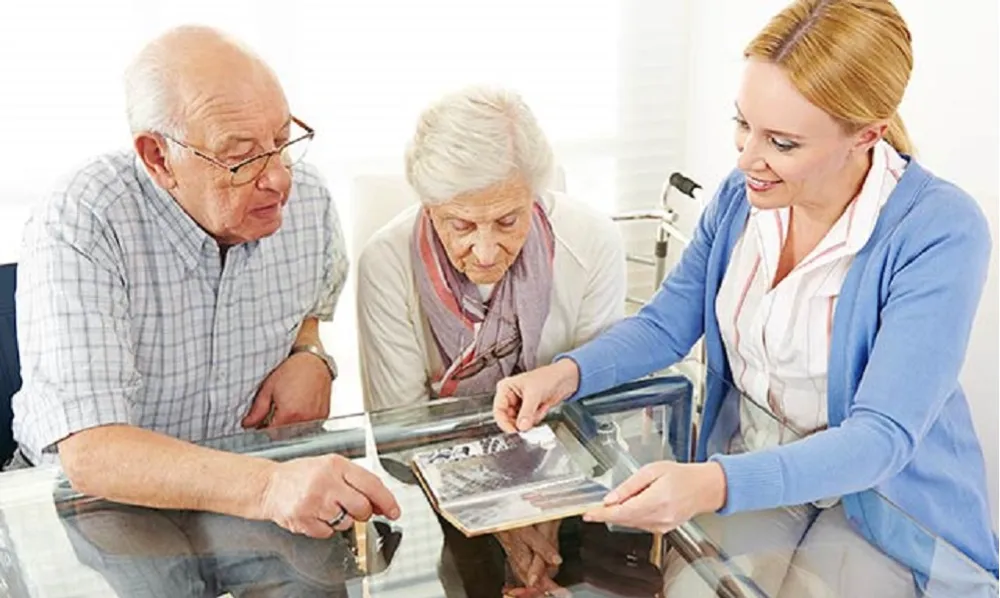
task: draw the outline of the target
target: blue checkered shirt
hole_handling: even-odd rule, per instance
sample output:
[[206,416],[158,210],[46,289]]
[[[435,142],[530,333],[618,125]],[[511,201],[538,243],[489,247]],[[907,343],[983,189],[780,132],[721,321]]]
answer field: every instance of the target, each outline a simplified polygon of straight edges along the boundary
[[218,245],[180,207],[171,196],[156,186],[132,151],[104,155],[83,167],[35,210],[26,228],[19,267],[16,303],[23,386],[13,400],[15,436],[27,457],[36,463],[57,461],[56,443],[74,432],[106,424],[130,424],[194,442],[237,432],[262,380],[286,358],[304,318],[331,319],[348,267],[340,223],[329,192],[313,167],[297,164],[281,228],[271,237],[229,248],[223,268]]

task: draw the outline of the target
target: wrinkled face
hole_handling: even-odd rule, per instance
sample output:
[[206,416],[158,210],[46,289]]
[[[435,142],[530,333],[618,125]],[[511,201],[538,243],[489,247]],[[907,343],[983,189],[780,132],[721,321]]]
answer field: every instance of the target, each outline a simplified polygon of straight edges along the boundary
[[524,177],[518,175],[481,190],[460,195],[445,203],[427,207],[433,225],[454,267],[465,274],[474,284],[492,284],[500,281],[518,255],[526,240],[531,226],[534,194]]
[[812,104],[796,90],[780,66],[750,57],[747,61],[736,102],[736,121],[735,142],[739,153],[738,167],[746,174],[748,198],[752,205],[763,210],[820,202],[842,183],[858,151],[870,148],[878,139],[877,127],[869,127],[849,135],[839,123],[820,108]]
[[[232,186],[230,172],[186,150],[173,152],[172,169],[177,184],[170,192],[190,216],[207,232],[222,244],[231,245],[260,239],[276,232],[282,223],[282,209],[288,199],[291,187],[291,174],[276,154],[269,159],[266,167],[256,179],[241,186]],[[283,93],[276,83],[259,80],[238,84],[220,93],[199,94],[186,107],[186,137],[183,142],[227,165],[233,165],[279,146],[289,139],[291,125],[289,112]],[[259,162],[244,168],[258,168]]]

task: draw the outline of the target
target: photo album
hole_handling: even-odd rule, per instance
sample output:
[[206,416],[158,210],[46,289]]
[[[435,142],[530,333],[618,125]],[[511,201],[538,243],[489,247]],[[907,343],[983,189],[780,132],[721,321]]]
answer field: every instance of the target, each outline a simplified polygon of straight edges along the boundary
[[564,443],[547,424],[525,432],[495,435],[486,438],[420,453],[413,457],[412,466],[432,505],[441,515],[468,537],[512,529],[581,514],[600,504],[610,489],[596,480],[575,461]]

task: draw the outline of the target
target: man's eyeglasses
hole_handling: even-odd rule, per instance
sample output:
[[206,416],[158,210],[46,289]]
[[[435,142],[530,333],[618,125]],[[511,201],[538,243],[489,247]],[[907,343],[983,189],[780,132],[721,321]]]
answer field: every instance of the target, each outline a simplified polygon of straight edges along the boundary
[[313,129],[297,118],[292,116],[290,121],[304,132],[293,137],[288,141],[274,149],[240,161],[232,165],[227,164],[183,142],[163,133],[164,138],[184,148],[189,150],[197,156],[230,173],[230,182],[232,186],[240,186],[253,182],[264,172],[273,156],[279,155],[282,163],[285,167],[290,167],[302,160],[315,133]]

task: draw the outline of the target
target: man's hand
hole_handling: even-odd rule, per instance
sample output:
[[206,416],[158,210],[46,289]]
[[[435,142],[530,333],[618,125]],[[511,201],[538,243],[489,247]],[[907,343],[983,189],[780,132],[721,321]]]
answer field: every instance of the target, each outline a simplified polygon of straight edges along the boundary
[[497,384],[493,405],[493,415],[500,429],[507,433],[528,430],[540,423],[550,409],[576,392],[579,384],[579,370],[577,364],[570,359],[561,359],[554,363],[525,373],[503,379]]
[[658,533],[666,533],[701,513],[716,511],[725,505],[727,492],[725,475],[721,466],[714,462],[685,464],[668,461],[659,461],[642,467],[605,498],[604,505],[585,514],[584,521],[608,522]]
[[[559,554],[558,535],[560,521],[552,521],[495,534],[506,553],[512,570],[519,581],[528,589],[546,591],[558,590],[558,586],[551,580],[557,573],[562,560]],[[515,590],[507,590],[511,596],[523,594]]]
[[304,352],[291,355],[269,374],[260,387],[249,412],[242,420],[243,428],[273,427],[301,422],[326,419],[330,412],[331,391],[332,381],[329,371],[324,363],[314,355]]
[[[396,520],[400,514],[400,507],[390,492],[375,475],[339,455],[328,455],[298,459],[275,464],[269,474],[261,502],[261,511],[264,517],[293,532],[317,538],[328,538],[338,531],[349,529],[355,521],[366,521],[375,513]],[[335,527],[326,522],[341,519]]]

